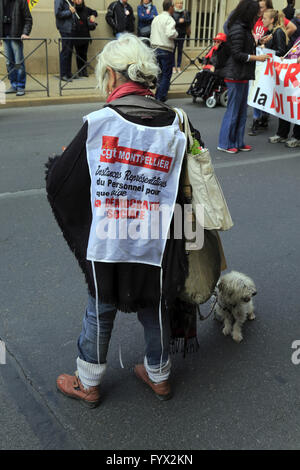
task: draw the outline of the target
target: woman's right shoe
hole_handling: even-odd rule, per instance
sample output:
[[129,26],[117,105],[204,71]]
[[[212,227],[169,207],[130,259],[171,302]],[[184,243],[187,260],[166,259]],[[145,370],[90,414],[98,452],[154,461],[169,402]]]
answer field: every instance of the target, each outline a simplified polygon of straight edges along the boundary
[[135,375],[145,383],[153,390],[155,394],[158,399],[164,401],[169,400],[172,396],[170,385],[168,380],[159,383],[155,383],[151,381],[143,364],[139,364],[134,367],[134,369]]
[[238,149],[236,148],[231,148],[227,149],[219,147],[217,147],[217,150],[232,154],[234,154],[238,153]]
[[71,82],[72,80],[73,79],[69,77],[65,75],[66,76],[62,76],[61,79],[61,81]]

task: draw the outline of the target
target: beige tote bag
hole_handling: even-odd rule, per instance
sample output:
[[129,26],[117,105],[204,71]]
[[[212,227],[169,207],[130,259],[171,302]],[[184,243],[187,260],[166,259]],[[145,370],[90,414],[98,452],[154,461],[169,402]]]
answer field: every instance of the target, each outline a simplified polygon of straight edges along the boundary
[[[195,155],[187,151],[187,177],[192,189],[192,205],[194,214],[196,214],[196,205],[198,204],[204,207],[204,228],[210,230],[220,230],[224,231],[229,229],[233,226],[233,222],[229,210],[222,190],[213,168],[210,154],[207,148],[200,153]],[[193,144],[193,140],[188,119],[186,114],[182,109],[178,109],[183,116],[184,122],[184,130],[187,141],[187,149],[191,148]],[[186,180],[185,184],[189,184]]]

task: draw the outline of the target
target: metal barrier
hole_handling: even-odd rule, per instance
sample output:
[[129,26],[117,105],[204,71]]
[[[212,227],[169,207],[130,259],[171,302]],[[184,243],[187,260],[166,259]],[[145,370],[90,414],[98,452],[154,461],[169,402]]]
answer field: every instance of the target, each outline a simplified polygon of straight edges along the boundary
[[[48,46],[51,42],[51,39],[45,38],[30,38],[22,40],[19,38],[8,38],[0,37],[0,42],[3,41],[3,42],[12,40],[19,41],[24,41],[28,42],[35,41],[39,41],[39,44],[31,51],[26,55],[21,63],[25,65],[25,74],[29,76],[45,90],[46,90],[48,98],[50,96],[49,89],[49,83],[48,60]],[[45,67],[46,85],[42,83],[35,77],[31,73],[26,70],[26,62],[36,51],[43,46],[45,47]],[[9,74],[14,71],[18,69],[20,64],[15,64],[15,66],[5,75],[0,78],[2,81],[7,78],[9,78]],[[9,59],[7,55],[0,50],[0,54],[8,61]],[[31,92],[38,92],[42,90],[38,89],[36,90],[28,90]]]
[[[192,41],[202,41],[203,46],[202,46],[200,51],[195,58],[190,57],[187,52],[183,49],[183,55],[189,60],[188,64],[184,67],[182,71],[174,76],[171,81],[171,85],[176,85],[180,86],[185,85],[190,85],[190,82],[186,83],[174,83],[181,76],[192,66],[196,66],[199,71],[201,70],[197,63],[199,58],[203,57],[212,46],[213,42],[211,38],[185,38],[176,40],[180,41],[187,41],[188,45]],[[69,90],[73,90],[94,89],[95,87],[90,86],[74,87],[70,86],[74,78],[77,78],[79,72],[83,71],[86,68],[90,68],[94,69],[91,64],[96,58],[100,51],[100,48],[97,53],[91,57],[88,61],[85,61],[83,66],[76,72],[72,74],[68,81],[62,82],[61,77],[61,65],[60,63],[59,80],[59,93],[61,97],[65,89]],[[65,38],[58,38],[53,41],[58,44],[59,56],[60,56],[62,49],[62,42]],[[68,37],[67,40],[76,41],[77,39],[90,41],[91,38]],[[113,38],[94,38],[93,36],[92,41],[111,41]],[[66,46],[72,53],[72,56],[79,57],[74,50],[74,43],[71,48]]]
[[[183,48],[182,54],[188,59],[189,63],[183,68],[181,72],[177,73],[171,80],[170,85],[190,85],[190,82],[186,83],[173,83],[181,76],[192,66],[195,66],[198,70],[198,71],[202,70],[198,65],[199,59],[206,55],[206,53],[210,50],[213,45],[213,43],[212,39],[208,38],[201,38],[202,44],[204,44],[201,48],[200,52],[199,52],[195,58],[191,58]],[[193,38],[187,37],[189,38],[179,38],[175,40],[178,41],[187,41],[187,43],[190,43],[190,41],[200,41],[200,38]],[[175,61],[175,57],[174,55],[174,59]]]
[[71,87],[69,83],[72,83],[73,79],[78,78],[78,74],[85,69],[92,69],[94,72],[94,67],[91,65],[98,55],[100,50],[94,55],[86,61],[83,61],[81,57],[74,51],[76,40],[96,41],[110,41],[112,40],[111,36],[110,38],[84,37],[74,37],[62,38],[55,39],[54,42],[58,44],[59,57],[60,59],[62,48],[62,42],[67,39],[67,40],[74,41],[71,47],[65,46],[72,54],[72,56],[78,57],[85,63],[81,68],[71,75],[68,81],[64,81],[62,85],[61,62],[59,59],[59,93],[61,97],[64,89],[73,90],[94,89],[96,88],[91,86],[81,87]]

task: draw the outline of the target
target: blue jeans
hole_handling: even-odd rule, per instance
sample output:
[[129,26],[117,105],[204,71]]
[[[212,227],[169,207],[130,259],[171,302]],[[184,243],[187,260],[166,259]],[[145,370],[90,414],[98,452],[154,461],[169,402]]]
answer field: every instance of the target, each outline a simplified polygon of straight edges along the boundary
[[[175,38],[174,60],[174,67],[180,68],[182,60],[182,57],[184,42],[185,35],[179,35],[176,40]],[[176,57],[175,59],[176,53],[176,48],[177,50],[177,66],[176,63]]]
[[228,102],[226,111],[222,123],[219,136],[219,142],[218,146],[223,149],[236,148],[238,149],[244,147],[244,136],[247,117],[247,100],[249,83],[239,83],[225,82],[228,90]]
[[158,79],[158,84],[155,97],[160,101],[166,101],[168,92],[170,86],[170,82],[172,74],[172,70],[174,62],[174,53],[172,52],[157,48],[156,51],[156,55],[157,59],[160,69],[160,73]]
[[[144,335],[146,347],[145,353],[149,366],[159,367],[160,365],[162,351],[161,344],[161,336],[158,309],[145,308],[138,312],[138,319],[144,328]],[[90,363],[98,363],[97,350],[97,323],[96,302],[94,298],[89,295],[87,309],[84,317],[82,330],[77,343],[80,359]],[[98,303],[100,333],[99,336],[99,342],[100,364],[106,363],[108,349],[117,309],[109,304]],[[167,317],[162,317],[163,329],[163,345],[162,366],[168,361],[170,334],[169,322]]]
[[267,115],[269,114],[264,111],[260,110],[256,108],[254,108],[253,115],[253,120],[258,120],[265,116],[269,116]]
[[6,57],[6,62],[7,70],[10,82],[12,87],[16,89],[20,88],[23,89],[25,88],[26,80],[26,74],[24,62],[23,48],[23,44],[22,40],[13,40],[8,38],[3,41],[4,43],[4,53]]
[[60,77],[64,77],[71,78],[72,75],[71,70],[72,61],[73,43],[73,39],[69,39],[75,35],[71,33],[67,33],[60,31],[60,32],[62,39],[61,43],[60,60]]

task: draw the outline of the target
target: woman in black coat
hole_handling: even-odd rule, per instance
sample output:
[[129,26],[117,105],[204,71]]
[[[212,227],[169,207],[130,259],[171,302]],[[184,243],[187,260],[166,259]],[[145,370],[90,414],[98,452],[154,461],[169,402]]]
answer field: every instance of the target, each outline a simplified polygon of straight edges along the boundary
[[[174,42],[175,42],[174,57],[174,62],[173,73],[181,72],[182,52],[183,52],[184,40],[187,34],[189,35],[187,32],[190,27],[191,23],[190,13],[183,8],[183,0],[176,0],[174,6],[175,4],[174,10],[173,17],[176,23],[176,30],[178,33],[178,35]],[[177,51],[177,66],[176,63],[176,49]]]
[[[235,154],[240,150],[245,151],[251,150],[251,146],[245,145],[244,140],[245,127],[247,118],[247,99],[248,95],[249,81],[255,78],[255,61],[263,61],[267,60],[267,55],[255,56],[256,48],[252,30],[259,11],[259,6],[258,2],[246,0],[241,0],[237,7],[233,12],[228,23],[227,57],[223,66],[218,70],[218,74],[224,78],[228,91],[228,105],[222,122],[217,149],[228,153]],[[218,63],[216,68],[219,68]]]
[[79,17],[78,19],[76,15],[73,15],[74,21],[73,35],[77,38],[73,43],[75,48],[78,73],[73,78],[82,77],[88,77],[88,73],[86,65],[87,61],[88,46],[91,40],[85,38],[90,38],[90,29],[88,25],[89,21],[95,24],[96,28],[95,17],[98,17],[97,11],[90,8],[85,5],[84,0],[74,0],[74,6]]

